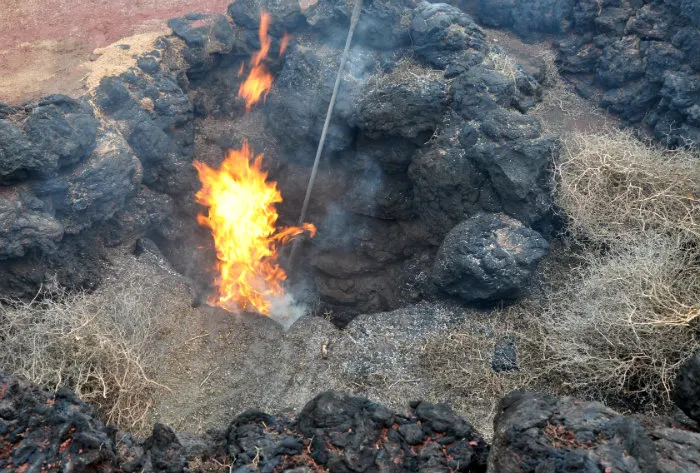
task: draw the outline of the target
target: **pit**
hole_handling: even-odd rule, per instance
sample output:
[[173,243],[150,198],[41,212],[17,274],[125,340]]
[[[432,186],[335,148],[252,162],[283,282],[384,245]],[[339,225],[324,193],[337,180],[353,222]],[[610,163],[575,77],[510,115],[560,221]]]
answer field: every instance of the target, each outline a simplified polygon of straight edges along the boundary
[[[556,142],[528,112],[542,98],[541,69],[534,65],[504,67],[495,59],[500,50],[468,15],[453,6],[375,1],[365,5],[346,61],[305,219],[317,232],[298,232],[299,254],[290,262],[291,243],[273,245],[274,260],[286,274],[267,318],[247,303],[221,304],[217,283],[221,256],[210,227],[200,222],[212,213],[197,195],[203,187],[201,168],[219,170],[228,152],[248,146],[252,156],[261,155],[267,182],[275,182],[283,200],[275,205],[277,230],[298,225],[351,17],[350,6],[264,3],[271,22],[261,29],[261,4],[234,2],[225,14],[192,14],[169,21],[172,35],[121,40],[101,53],[89,78],[90,92],[78,101],[57,95],[1,112],[33,145],[50,147],[36,136],[47,132],[62,144],[48,169],[40,162],[4,173],[2,193],[38,220],[38,231],[5,247],[2,290],[25,300],[52,286],[101,293],[128,282],[144,285],[143,304],[172,308],[167,329],[154,342],[168,354],[157,364],[159,393],[135,424],[160,420],[179,430],[201,431],[224,424],[226,414],[253,407],[275,412],[294,412],[316,393],[329,387],[373,396],[395,406],[425,395],[432,387],[414,376],[424,338],[515,300],[527,291],[538,263],[548,252],[547,238],[557,224],[551,210],[549,168]],[[253,104],[239,94],[257,56],[270,74],[272,86]]]

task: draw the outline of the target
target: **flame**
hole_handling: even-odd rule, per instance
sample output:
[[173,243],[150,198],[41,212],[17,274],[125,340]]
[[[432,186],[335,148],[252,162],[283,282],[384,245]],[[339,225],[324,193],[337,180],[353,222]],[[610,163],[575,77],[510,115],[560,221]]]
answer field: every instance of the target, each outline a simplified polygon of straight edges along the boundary
[[291,37],[290,35],[285,32],[282,38],[280,43],[279,56],[282,56],[286,50],[289,44]]
[[271,45],[271,39],[268,34],[268,30],[271,17],[265,10],[261,10],[261,14],[259,32],[259,40],[261,45],[261,49],[252,55],[250,63],[251,70],[247,78],[240,87],[237,95],[246,101],[246,111],[249,111],[259,101],[261,97],[265,100],[271,88],[274,79],[263,61],[268,55]]
[[307,232],[313,237],[316,231],[314,225],[306,223],[299,227],[290,227],[277,231],[275,227],[278,217],[275,206],[283,201],[276,182],[266,182],[268,173],[262,170],[262,153],[255,157],[247,142],[243,142],[242,150],[230,150],[218,171],[199,161],[194,162],[203,186],[196,194],[196,201],[209,209],[208,216],[198,215],[199,224],[211,229],[217,252],[217,267],[219,275],[215,282],[218,293],[208,302],[230,311],[252,309],[262,314],[269,315],[272,300],[285,294],[281,285],[287,276],[277,262],[279,247],[298,235]]

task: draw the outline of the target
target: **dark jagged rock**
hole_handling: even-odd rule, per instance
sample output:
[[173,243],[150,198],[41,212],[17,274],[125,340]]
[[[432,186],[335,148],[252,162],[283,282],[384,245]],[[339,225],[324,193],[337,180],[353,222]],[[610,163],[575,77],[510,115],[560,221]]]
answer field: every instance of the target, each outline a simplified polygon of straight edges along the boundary
[[575,0],[479,0],[475,11],[477,19],[485,26],[503,28],[510,28],[526,39],[536,39],[536,33],[559,33],[567,30],[570,18]]
[[658,459],[658,469],[659,473],[694,473],[700,470],[700,434],[679,429],[671,428],[661,428],[651,431],[649,434],[654,443]]
[[453,81],[451,103],[454,115],[445,120],[440,134],[427,150],[418,152],[409,169],[409,175],[415,186],[415,207],[419,216],[429,227],[437,242],[457,223],[480,211],[493,212],[504,212],[546,233],[550,225],[550,205],[548,172],[551,153],[556,150],[556,142],[553,137],[543,136],[537,120],[508,109],[515,101],[515,83],[496,72],[479,64]]
[[16,472],[65,471],[83,472],[87,471],[102,472],[113,471],[116,466],[114,431],[95,419],[95,412],[91,407],[79,401],[71,391],[62,388],[54,395],[45,394],[31,384],[0,374],[0,473]]
[[393,81],[390,75],[386,82],[379,86],[370,81],[358,95],[357,107],[351,121],[371,139],[379,139],[387,136],[415,139],[422,145],[431,135],[441,121],[447,109],[447,87],[443,80],[426,77],[421,80]]
[[515,391],[501,400],[494,423],[494,436],[488,463],[488,473],[531,472],[549,471],[558,472],[571,471],[597,473],[617,472],[652,473],[677,473],[696,472],[700,466],[700,434],[688,430],[665,425],[660,420],[646,419],[644,428],[636,419],[625,417],[600,403],[575,400],[571,398],[558,398],[545,394],[521,391]]
[[[650,127],[656,138],[669,146],[679,146],[696,142],[700,135],[696,111],[700,106],[700,99],[694,88],[700,64],[696,48],[700,47],[700,34],[696,25],[700,9],[694,0],[638,0],[630,1],[608,0],[478,0],[476,16],[486,25],[511,29],[525,39],[533,39],[538,32],[557,33],[559,37],[554,44],[558,54],[559,70],[572,81],[579,92],[586,97],[603,96],[602,105],[631,124],[641,123]],[[680,89],[689,93],[683,93],[688,100],[677,102],[668,97]]]
[[[267,100],[267,127],[278,137],[280,142],[285,148],[290,159],[305,162],[312,161],[315,154],[315,149],[320,137],[337,70],[340,50],[325,50],[323,55],[307,46],[298,44],[291,46],[286,55],[285,63]],[[357,81],[351,74],[345,76],[339,94],[333,118],[330,124],[325,147],[330,153],[348,149],[353,141],[353,131],[348,121],[353,111],[351,105],[355,92]],[[364,71],[373,68],[376,60],[373,54],[354,50],[355,68],[352,62],[347,69],[362,75]],[[293,134],[288,133],[290,129],[294,130]]]
[[[307,437],[314,436],[311,445],[313,450],[312,457],[317,463],[325,465],[332,473],[348,471],[365,471],[370,468],[385,468],[389,471],[415,471],[429,468],[440,471],[450,468],[460,471],[478,471],[484,467],[487,449],[483,441],[474,431],[470,424],[454,415],[448,406],[431,404],[423,402],[416,404],[414,412],[409,417],[397,416],[384,407],[361,398],[345,396],[330,392],[319,395],[306,406],[299,416],[299,428]],[[419,443],[422,447],[418,454],[403,445],[409,441],[401,432],[408,433],[412,444]],[[420,442],[421,435],[415,429],[417,420],[421,421],[421,429],[427,436]]]
[[518,369],[517,356],[517,347],[514,341],[510,337],[505,337],[498,341],[494,347],[494,353],[493,353],[491,366],[494,372],[498,372],[513,371]]
[[[431,234],[430,243],[438,245],[450,229],[458,223],[481,210],[496,211],[500,209],[497,197],[484,174],[469,157],[460,141],[476,140],[476,130],[467,130],[451,123],[445,123],[438,138],[427,149],[416,154],[409,169],[409,176],[414,186],[416,212]],[[455,120],[458,125],[460,120]]]
[[176,220],[178,213],[174,202],[169,196],[154,192],[145,186],[141,186],[134,197],[127,202],[125,206],[114,215],[105,225],[105,244],[109,246],[117,246],[128,242],[134,238],[152,232],[165,239],[174,240],[179,236]]
[[48,205],[36,197],[27,186],[18,186],[14,188],[0,188],[0,260],[22,257],[31,249],[42,251],[50,251],[54,249],[56,244],[63,237],[64,231],[63,226],[53,216]]
[[685,364],[681,367],[674,383],[673,395],[673,399],[677,406],[683,410],[691,419],[700,422],[700,351],[688,359]]
[[700,107],[700,102],[695,85],[698,66],[697,55],[690,50],[698,46],[700,39],[696,27],[691,26],[694,13],[682,2],[665,2],[654,0],[631,2],[597,2],[593,0],[578,0],[572,14],[573,34],[557,42],[561,71],[572,74],[573,81],[583,84],[578,89],[592,86],[603,92],[603,106],[623,117],[628,123],[642,123],[650,126],[658,139],[671,146],[683,145],[700,137],[700,130],[694,110]]
[[59,169],[76,164],[84,160],[94,149],[98,123],[89,107],[68,97],[60,95],[53,95],[41,99],[37,102],[29,104],[22,109],[0,121],[0,183],[8,180],[12,181],[33,175],[45,177],[53,176]]
[[501,214],[485,214],[476,216],[459,224],[447,234],[438,252],[432,274],[433,281],[441,289],[449,294],[456,295],[466,301],[496,300],[515,297],[524,286],[537,264],[548,252],[548,244],[543,237],[520,222]]
[[187,47],[183,49],[183,56],[190,66],[189,74],[198,74],[210,69],[215,63],[215,55],[228,53],[232,50],[234,43],[234,36],[233,29],[225,16],[220,14],[210,15],[192,13],[183,17],[169,20],[168,25],[173,30],[174,34],[184,40]]
[[97,148],[86,162],[74,168],[70,173],[62,174],[55,178],[44,181],[32,183],[33,191],[40,198],[52,201],[55,216],[62,224],[66,233],[77,234],[99,222],[109,219],[134,195],[142,179],[142,169],[141,164],[130,151],[123,139],[112,131],[102,133],[99,138]]
[[16,298],[34,298],[42,286],[48,284],[57,284],[68,290],[78,290],[82,289],[93,290],[101,283],[103,266],[101,259],[103,255],[102,248],[98,235],[92,230],[87,230],[77,235],[64,235],[60,242],[54,246],[34,248],[28,251],[22,257],[0,260],[0,293],[7,297]]
[[298,29],[306,25],[306,20],[301,10],[299,2],[285,2],[266,0],[259,6],[254,2],[242,0],[238,0],[228,5],[228,12],[237,27],[242,27],[248,30],[257,30],[260,22],[260,15],[261,7],[265,9],[272,17],[273,21],[270,27],[270,34],[276,37],[282,36],[284,32],[293,33]]
[[31,181],[2,190],[5,197],[0,204],[0,280],[0,288],[5,296],[20,297],[35,295],[39,287],[55,274],[58,283],[70,288],[93,287],[99,282],[99,246],[97,235],[90,231],[93,226],[110,218],[133,196],[141,181],[141,165],[116,133],[103,131],[98,138],[97,146],[85,160],[71,169],[47,180]]
[[143,183],[153,190],[178,197],[183,196],[194,190],[196,183],[196,172],[191,165],[193,158],[194,130],[192,104],[179,86],[167,74],[159,73],[152,76],[134,73],[126,73],[121,76],[104,78],[95,94],[96,102],[107,116],[115,120],[119,131],[124,137],[143,167]]
[[64,388],[53,394],[46,394],[34,385],[0,374],[0,473],[55,471],[147,473],[181,473],[219,471],[224,464],[227,470],[249,473],[295,472],[304,473],[323,471],[334,473],[385,471],[392,473],[439,472],[480,473],[538,472],[643,473],[692,473],[700,467],[700,434],[648,418],[643,426],[634,419],[625,417],[601,404],[517,390],[501,400],[496,417],[493,445],[489,446],[467,421],[455,415],[448,405],[416,401],[407,412],[395,412],[364,398],[333,392],[323,392],[308,402],[296,418],[276,418],[257,410],[249,410],[234,418],[225,431],[211,431],[203,435],[179,434],[163,424],[154,425],[151,436],[142,440],[96,420],[94,409],[79,401],[72,392]]
[[[399,0],[390,2],[364,2],[360,17],[354,35],[356,44],[365,47],[382,50],[392,50],[410,45],[411,41],[409,27],[411,11],[409,7],[412,0]],[[319,0],[310,4],[303,12],[306,21],[312,30],[318,34],[323,41],[335,47],[342,47],[348,30],[354,4],[329,0]]]
[[568,398],[558,399],[548,395],[516,391],[501,400],[494,424],[494,438],[489,460],[489,472],[496,473],[553,471],[558,472],[573,471],[591,473],[601,473],[605,471],[628,472],[657,472],[659,463],[654,444],[644,428],[635,421],[624,417],[601,404],[577,401]]
[[416,53],[426,63],[437,68],[443,69],[471,54],[479,58],[486,48],[484,32],[467,14],[455,7],[444,3],[430,3],[423,0],[414,11],[413,18],[411,22],[411,35]]

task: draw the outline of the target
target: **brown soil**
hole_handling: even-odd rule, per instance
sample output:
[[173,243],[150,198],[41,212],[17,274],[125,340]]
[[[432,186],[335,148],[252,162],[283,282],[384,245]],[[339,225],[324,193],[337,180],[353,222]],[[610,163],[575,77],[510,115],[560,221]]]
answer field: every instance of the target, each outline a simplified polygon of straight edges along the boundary
[[85,89],[84,79],[88,72],[81,64],[87,62],[94,49],[104,47],[124,37],[140,34],[167,31],[167,20],[192,11],[206,13],[224,13],[231,0],[3,0],[0,9],[0,101],[18,103],[52,93],[62,93],[73,96],[80,95]]
[[527,113],[541,121],[544,132],[562,137],[572,132],[591,133],[618,128],[620,120],[594,104],[600,100],[593,101],[587,100],[578,95],[571,84],[559,75],[554,66],[554,53],[551,40],[544,40],[540,42],[531,44],[523,43],[517,36],[510,32],[484,28],[487,37],[490,42],[503,48],[506,54],[517,63],[527,67],[544,62],[550,65],[542,102]]

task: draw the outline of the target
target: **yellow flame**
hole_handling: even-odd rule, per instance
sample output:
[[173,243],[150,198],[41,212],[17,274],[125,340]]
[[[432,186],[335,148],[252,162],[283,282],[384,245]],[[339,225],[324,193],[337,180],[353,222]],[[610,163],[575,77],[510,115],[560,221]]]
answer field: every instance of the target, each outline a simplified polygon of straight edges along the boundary
[[197,202],[209,208],[208,215],[198,215],[199,224],[211,229],[217,252],[217,267],[219,275],[215,282],[217,293],[210,303],[231,311],[253,309],[262,314],[269,314],[272,299],[283,294],[281,283],[288,277],[277,261],[279,247],[295,236],[307,231],[313,238],[316,230],[313,224],[305,224],[301,227],[290,227],[277,231],[275,227],[278,217],[276,205],[284,201],[275,182],[266,182],[268,174],[262,170],[262,153],[255,157],[247,142],[243,142],[242,150],[230,150],[218,171],[199,161],[194,163],[203,186],[196,194]]

